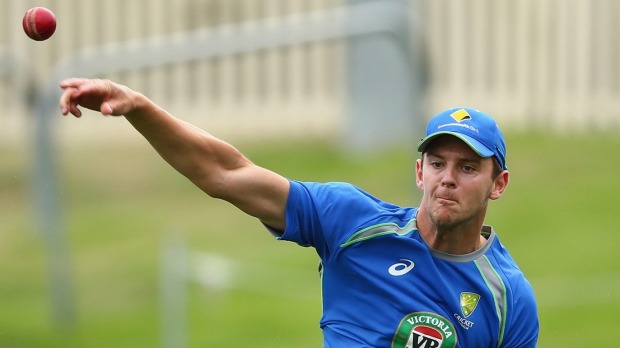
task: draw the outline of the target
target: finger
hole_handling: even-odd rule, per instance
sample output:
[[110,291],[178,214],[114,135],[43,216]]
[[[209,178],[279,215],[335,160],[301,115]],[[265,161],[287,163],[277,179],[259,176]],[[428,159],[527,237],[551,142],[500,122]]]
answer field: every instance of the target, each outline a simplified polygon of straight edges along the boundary
[[79,104],[75,99],[71,99],[67,105],[67,109],[69,113],[70,113],[76,117],[81,117],[82,115],[82,113],[78,106],[79,106]]
[[80,117],[82,116],[82,112],[81,111],[77,106],[77,104],[71,104],[69,107],[69,112],[76,117]]
[[69,79],[62,80],[59,84],[61,88],[65,89],[70,87],[77,88],[81,85],[82,85],[88,81],[88,79],[84,78],[67,78]]
[[81,111],[75,103],[71,103],[66,105],[61,105],[60,109],[63,116],[65,116],[69,114],[70,113],[75,116],[77,117],[81,117],[82,116],[82,112]]
[[61,112],[64,115],[71,114],[77,117],[81,117],[83,112],[78,108],[79,104],[78,100],[81,92],[74,87],[68,87],[65,91],[61,96],[59,104]]
[[70,88],[65,90],[65,91],[61,96],[59,103],[60,109],[63,115],[66,115],[69,111],[69,107],[71,103],[71,101],[77,91],[76,92],[75,88]]
[[71,88],[73,91],[72,98],[77,98],[82,95],[89,94],[105,94],[109,88],[99,79],[73,78],[69,78],[60,82],[60,87],[66,90]]

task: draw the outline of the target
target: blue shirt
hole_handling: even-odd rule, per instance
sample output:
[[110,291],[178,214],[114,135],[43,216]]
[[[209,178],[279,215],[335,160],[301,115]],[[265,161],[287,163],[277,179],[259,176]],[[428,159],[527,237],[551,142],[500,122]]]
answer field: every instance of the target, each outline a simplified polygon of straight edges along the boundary
[[286,229],[279,238],[315,248],[321,260],[322,268],[323,313],[320,323],[324,337],[324,347],[334,348],[383,347],[401,348],[426,347],[456,347],[471,348],[494,347],[536,347],[539,327],[536,303],[532,288],[493,230],[486,225],[481,232],[488,240],[482,248],[466,255],[450,255],[431,249],[418,232],[416,225],[417,208],[401,207],[380,200],[350,184],[342,183],[313,183],[292,181],[286,209]]

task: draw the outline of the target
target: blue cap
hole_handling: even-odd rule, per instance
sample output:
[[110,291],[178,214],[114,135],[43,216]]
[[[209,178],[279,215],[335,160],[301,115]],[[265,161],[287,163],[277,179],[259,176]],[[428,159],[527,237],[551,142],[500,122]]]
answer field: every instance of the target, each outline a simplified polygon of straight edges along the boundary
[[462,140],[480,156],[486,158],[493,156],[497,159],[502,169],[507,169],[505,161],[506,153],[506,147],[503,135],[494,119],[489,115],[478,110],[466,107],[459,107],[445,110],[432,117],[428,124],[425,136],[418,145],[418,151],[423,152],[432,140],[441,135],[447,134],[452,135]]

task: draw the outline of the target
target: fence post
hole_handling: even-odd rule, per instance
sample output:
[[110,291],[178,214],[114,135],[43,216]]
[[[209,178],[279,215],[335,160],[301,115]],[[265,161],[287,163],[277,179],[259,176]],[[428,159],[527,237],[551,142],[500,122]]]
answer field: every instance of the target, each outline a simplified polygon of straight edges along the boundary
[[374,35],[354,36],[348,37],[346,62],[347,74],[347,89],[349,93],[349,126],[346,147],[356,152],[367,152],[384,147],[405,143],[416,143],[421,133],[419,120],[424,110],[423,101],[424,79],[422,75],[422,52],[414,50],[411,34],[411,3],[407,0],[347,0],[350,5],[362,4],[376,7],[375,11],[351,11],[347,21],[350,27],[360,27],[379,18],[392,21],[396,30],[386,33],[378,32]]
[[164,237],[161,247],[160,276],[161,336],[161,340],[162,348],[182,348],[187,346],[186,332],[187,330],[186,318],[188,270],[188,255],[186,246],[184,241],[179,235],[169,234]]
[[34,172],[34,192],[38,226],[47,252],[50,280],[50,286],[53,323],[61,329],[71,329],[75,323],[75,308],[70,256],[65,226],[62,221],[62,203],[56,183],[56,171],[53,135],[51,124],[52,120],[51,105],[57,105],[59,93],[51,89],[42,89],[34,92],[36,96],[36,120]]

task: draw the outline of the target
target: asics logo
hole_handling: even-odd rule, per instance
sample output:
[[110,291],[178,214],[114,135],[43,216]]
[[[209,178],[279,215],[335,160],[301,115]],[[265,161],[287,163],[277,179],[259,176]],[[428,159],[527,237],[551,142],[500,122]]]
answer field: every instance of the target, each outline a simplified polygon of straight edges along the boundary
[[413,261],[406,259],[401,259],[402,262],[396,263],[391,266],[388,270],[389,273],[394,276],[400,276],[404,275],[413,269],[415,265]]

